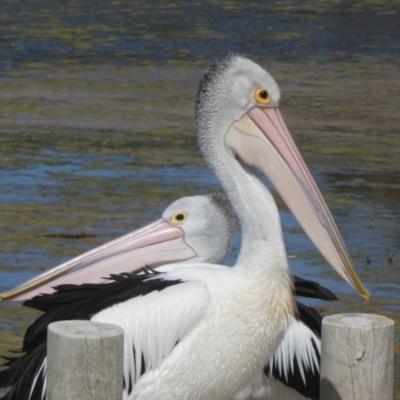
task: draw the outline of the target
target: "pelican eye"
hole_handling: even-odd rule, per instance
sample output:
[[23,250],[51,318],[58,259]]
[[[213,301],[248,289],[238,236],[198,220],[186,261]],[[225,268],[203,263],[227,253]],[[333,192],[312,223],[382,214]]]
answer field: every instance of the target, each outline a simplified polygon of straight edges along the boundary
[[271,100],[271,99],[270,95],[268,91],[262,88],[258,88],[260,89],[257,89],[254,95],[256,101],[261,104],[269,104]]
[[188,218],[188,214],[184,212],[179,212],[175,214],[171,217],[171,223],[177,225],[183,224]]

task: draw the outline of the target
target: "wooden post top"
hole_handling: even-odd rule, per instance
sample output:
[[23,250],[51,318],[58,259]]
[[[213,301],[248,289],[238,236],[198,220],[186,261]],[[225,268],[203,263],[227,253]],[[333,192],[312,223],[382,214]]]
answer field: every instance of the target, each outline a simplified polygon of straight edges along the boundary
[[337,326],[357,328],[380,327],[384,327],[394,325],[394,321],[386,317],[381,315],[360,313],[345,313],[341,314],[338,314],[327,316],[323,318],[323,325],[333,325]]
[[66,321],[60,321],[52,323],[49,325],[48,329],[55,333],[63,336],[67,336],[72,338],[76,338],[83,337],[97,339],[99,336],[104,337],[113,337],[125,334],[124,333],[122,328],[116,325],[105,323],[81,320],[68,320]]

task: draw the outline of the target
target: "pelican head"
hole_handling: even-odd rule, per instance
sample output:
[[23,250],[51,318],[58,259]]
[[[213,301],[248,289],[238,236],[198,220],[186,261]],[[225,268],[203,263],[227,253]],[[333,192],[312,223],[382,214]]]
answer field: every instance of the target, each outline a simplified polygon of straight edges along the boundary
[[222,263],[229,251],[234,231],[234,213],[230,203],[226,195],[218,193],[213,193],[205,196],[194,196],[182,198],[174,202],[166,209],[162,215],[163,219],[183,230],[186,244],[192,248],[196,254],[196,258],[181,261],[181,263],[205,262],[218,264]]
[[270,180],[314,244],[338,273],[344,279],[363,296],[368,300],[369,294],[360,281],[350,260],[348,253],[334,220],[311,174],[293,140],[279,110],[280,94],[279,87],[270,74],[258,65],[242,56],[229,55],[209,68],[201,81],[197,97],[195,114],[200,146],[208,164],[223,182],[227,164],[215,163],[221,159],[215,152],[227,151],[231,157],[248,167],[257,168]]

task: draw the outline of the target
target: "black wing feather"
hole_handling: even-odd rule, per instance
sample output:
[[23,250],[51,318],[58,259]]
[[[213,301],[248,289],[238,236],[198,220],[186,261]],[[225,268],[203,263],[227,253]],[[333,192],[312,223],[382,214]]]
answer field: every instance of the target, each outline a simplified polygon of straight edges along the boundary
[[295,294],[297,296],[311,298],[315,298],[323,300],[331,301],[338,300],[337,296],[328,289],[322,286],[316,282],[308,280],[295,276],[292,277],[294,278]]
[[[29,399],[42,400],[42,393],[44,381],[44,376],[42,372],[41,375],[38,379],[31,395],[32,382],[43,362],[46,356],[46,349],[47,343],[44,342],[21,357],[11,359],[5,366],[9,368],[0,372],[2,387],[11,387],[10,390],[2,399],[7,400],[27,400]],[[7,381],[3,378],[8,378],[8,381]]]

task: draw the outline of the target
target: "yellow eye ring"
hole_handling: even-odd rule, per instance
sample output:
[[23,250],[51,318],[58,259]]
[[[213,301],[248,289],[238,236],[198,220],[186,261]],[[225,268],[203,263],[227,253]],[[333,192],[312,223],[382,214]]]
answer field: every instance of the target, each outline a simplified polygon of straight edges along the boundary
[[180,225],[184,223],[188,218],[188,214],[185,212],[178,212],[173,215],[170,220],[172,224],[176,225]]
[[258,88],[260,89],[257,89],[254,95],[255,100],[259,103],[262,104],[268,104],[271,102],[271,98],[269,92],[266,90],[262,88]]

